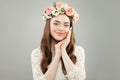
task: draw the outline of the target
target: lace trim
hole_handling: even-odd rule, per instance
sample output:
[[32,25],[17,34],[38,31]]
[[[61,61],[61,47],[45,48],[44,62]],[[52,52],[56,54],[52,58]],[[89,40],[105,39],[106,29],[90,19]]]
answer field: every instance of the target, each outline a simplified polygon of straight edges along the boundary
[[75,65],[73,69],[66,75],[64,76],[68,79],[66,80],[79,80],[79,75],[80,77],[79,73],[80,75],[79,71],[80,72],[78,67]]
[[44,76],[46,75],[44,75],[39,79],[42,80],[47,80]]
[[[85,80],[86,77],[84,63],[84,49],[81,47],[77,47],[76,46],[75,51],[77,57],[77,61],[76,64],[72,70],[66,75],[64,76],[65,80]],[[47,80],[42,72],[39,67],[40,59],[42,55],[39,53],[42,53],[38,50],[40,49],[35,49],[32,53],[31,58],[32,62],[31,60],[32,64],[33,76],[34,80]]]

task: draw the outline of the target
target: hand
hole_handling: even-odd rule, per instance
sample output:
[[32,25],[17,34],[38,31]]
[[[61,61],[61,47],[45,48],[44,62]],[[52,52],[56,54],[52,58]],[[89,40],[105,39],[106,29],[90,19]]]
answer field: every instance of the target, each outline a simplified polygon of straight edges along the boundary
[[62,52],[64,49],[65,51],[68,44],[69,44],[71,35],[71,31],[72,27],[71,27],[68,33],[66,38],[55,45],[55,54],[59,56],[60,57],[62,56]]
[[61,44],[62,46],[63,41],[60,42],[56,44],[55,45],[55,55],[57,55],[59,57],[63,56],[62,55],[61,48]]
[[70,41],[71,35],[71,33],[72,27],[71,27],[67,35],[67,36],[62,42],[61,48],[62,50],[66,50],[66,48],[68,45]]

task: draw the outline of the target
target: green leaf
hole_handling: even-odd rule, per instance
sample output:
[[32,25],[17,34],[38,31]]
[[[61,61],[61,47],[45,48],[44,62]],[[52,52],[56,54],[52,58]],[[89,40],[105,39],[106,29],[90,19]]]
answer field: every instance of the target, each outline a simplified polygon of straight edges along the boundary
[[63,8],[61,8],[61,12],[65,12],[65,9]]

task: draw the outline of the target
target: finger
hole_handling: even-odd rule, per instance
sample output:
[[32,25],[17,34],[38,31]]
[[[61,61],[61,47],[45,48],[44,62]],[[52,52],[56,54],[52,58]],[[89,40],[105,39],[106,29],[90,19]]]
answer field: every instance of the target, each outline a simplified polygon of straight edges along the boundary
[[68,40],[69,38],[70,40],[71,34],[72,27],[71,27],[68,33],[67,38]]
[[56,48],[57,47],[61,46],[64,42],[66,40],[63,40],[59,42],[56,44]]

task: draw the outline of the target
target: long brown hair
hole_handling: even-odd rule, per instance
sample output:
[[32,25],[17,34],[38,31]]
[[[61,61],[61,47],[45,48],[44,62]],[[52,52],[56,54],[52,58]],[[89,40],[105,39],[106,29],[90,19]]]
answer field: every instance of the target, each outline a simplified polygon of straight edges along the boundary
[[[46,22],[44,30],[43,35],[40,46],[40,49],[42,53],[42,58],[40,64],[41,69],[44,74],[47,70],[49,68],[47,66],[51,63],[52,59],[52,53],[51,48],[52,42],[50,42],[54,39],[53,38],[50,33],[50,19],[46,20]],[[73,28],[72,29],[72,30],[70,42],[67,47],[66,49],[67,53],[74,64],[76,63],[76,57],[73,53],[74,51],[75,39],[74,35]],[[64,74],[65,76],[67,74],[63,61],[62,57],[61,59],[62,65],[62,71]],[[73,23],[71,18],[69,18],[70,20],[70,27],[72,27],[73,27]]]

